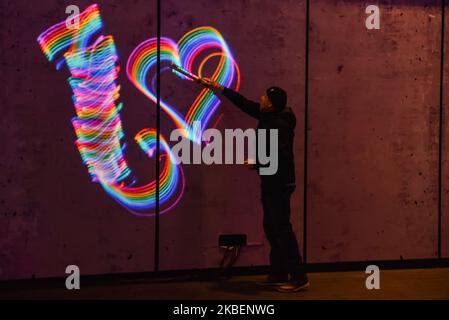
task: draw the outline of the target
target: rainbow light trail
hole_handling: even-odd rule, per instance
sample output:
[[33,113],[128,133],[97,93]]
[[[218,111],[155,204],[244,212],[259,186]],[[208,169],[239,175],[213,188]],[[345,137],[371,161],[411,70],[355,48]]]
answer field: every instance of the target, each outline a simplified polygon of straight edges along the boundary
[[[199,27],[186,34],[177,44],[169,38],[160,37],[160,57],[161,63],[167,62],[178,65],[190,73],[197,74],[201,77],[204,64],[212,57],[219,56],[220,60],[217,68],[210,78],[230,88],[235,81],[235,89],[238,90],[240,85],[240,75],[238,67],[225,41],[219,32],[211,27]],[[187,137],[197,143],[201,142],[198,134],[194,134],[193,125],[195,121],[201,121],[201,133],[207,126],[211,117],[218,108],[220,101],[210,90],[203,89],[191,106],[185,118],[166,102],[161,101],[161,107],[171,118],[178,128],[183,129]],[[134,49],[129,58],[126,69],[128,77],[142,93],[156,103],[156,96],[152,89],[147,84],[148,73],[157,63],[157,38],[152,38],[142,43]],[[196,73],[193,69],[194,63],[201,54],[212,49],[219,49],[220,52],[211,53],[202,60]],[[183,79],[193,81],[178,73],[177,73]]]
[[[56,64],[58,70],[65,62],[71,74],[68,81],[73,91],[73,100],[77,115],[72,121],[77,136],[76,145],[93,181],[98,182],[109,195],[135,215],[144,216],[154,216],[156,197],[156,180],[141,186],[134,186],[135,182],[124,156],[124,148],[121,143],[124,136],[121,123],[120,114],[122,103],[116,104],[119,95],[120,87],[116,85],[119,69],[117,62],[118,58],[113,37],[100,35],[94,41],[90,40],[103,26],[98,5],[93,4],[79,15],[80,28],[76,29],[67,29],[65,21],[53,26],[39,36],[38,41],[43,52],[49,61],[53,61],[58,56],[63,56]],[[219,49],[220,52],[211,53],[200,62],[197,73],[200,77],[204,65],[211,57],[219,56],[220,60],[217,68],[211,78],[226,86],[231,86],[235,82],[235,88],[239,89],[240,77],[238,67],[224,39],[218,31],[210,27],[200,27],[186,34],[177,44],[168,38],[161,38],[161,62],[176,63],[193,74],[193,64],[200,54],[211,49]],[[160,135],[161,159],[164,163],[160,175],[160,213],[165,213],[175,206],[181,198],[184,190],[185,178],[181,166],[176,164],[175,159],[165,138]],[[201,121],[203,131],[221,101],[209,90],[203,89],[184,118],[175,108],[162,101],[160,106],[171,118],[178,128],[184,129],[187,137],[193,141],[200,143],[198,135],[194,134],[192,127],[194,121]],[[156,96],[147,85],[148,73],[155,67],[157,56],[157,38],[152,38],[139,45],[129,57],[126,70],[129,78],[139,90],[156,103]],[[148,157],[154,157],[157,134],[155,129],[143,129],[135,136],[135,140]],[[181,78],[188,79],[178,73]]]

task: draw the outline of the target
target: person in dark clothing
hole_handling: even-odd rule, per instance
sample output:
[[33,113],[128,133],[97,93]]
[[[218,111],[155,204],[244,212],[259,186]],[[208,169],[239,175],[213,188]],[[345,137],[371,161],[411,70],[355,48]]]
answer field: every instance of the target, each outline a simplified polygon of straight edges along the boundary
[[294,292],[305,289],[309,286],[308,278],[305,272],[296,237],[290,221],[291,210],[290,205],[290,198],[295,188],[295,171],[293,147],[294,131],[296,124],[296,118],[291,108],[287,107],[287,93],[279,87],[270,87],[260,99],[260,103],[250,101],[240,94],[204,77],[199,82],[216,93],[220,92],[236,106],[244,112],[258,120],[258,129],[278,129],[278,171],[272,175],[260,175],[260,165],[258,160],[253,164],[245,163],[249,168],[258,170],[261,182],[261,197],[263,209],[263,225],[266,237],[271,247],[270,256],[270,273],[265,281],[258,284],[265,285],[276,285],[279,292]]

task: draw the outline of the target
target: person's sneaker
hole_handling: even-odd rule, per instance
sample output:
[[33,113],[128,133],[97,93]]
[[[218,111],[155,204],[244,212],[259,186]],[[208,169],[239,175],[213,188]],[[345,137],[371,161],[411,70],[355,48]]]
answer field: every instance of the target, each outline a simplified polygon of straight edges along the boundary
[[265,280],[257,282],[256,283],[257,285],[264,286],[279,286],[288,283],[288,276],[280,276],[268,275]]
[[285,284],[281,285],[280,285],[276,288],[278,292],[291,293],[300,291],[304,291],[308,289],[310,285],[310,283],[306,275],[305,277],[300,280],[292,280]]

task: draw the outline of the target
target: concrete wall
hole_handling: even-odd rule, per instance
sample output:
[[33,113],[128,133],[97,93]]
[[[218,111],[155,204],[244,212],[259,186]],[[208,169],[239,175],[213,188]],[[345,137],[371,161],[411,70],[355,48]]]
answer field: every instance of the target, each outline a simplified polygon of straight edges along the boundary
[[[71,98],[72,93],[67,82],[68,74],[66,69],[57,72],[54,64],[47,61],[36,40],[39,34],[54,24],[64,20],[66,5],[77,3],[83,10],[91,1],[63,1],[45,0],[33,5],[30,1],[0,1],[1,80],[2,84],[0,130],[2,149],[0,160],[0,279],[64,276],[66,265],[77,264],[82,274],[153,271],[154,261],[154,220],[134,217],[106,195],[99,185],[92,183],[89,175],[74,144],[76,137],[70,120],[76,115]],[[154,163],[147,160],[133,140],[133,136],[142,128],[155,126],[155,111],[151,104],[131,85],[123,71],[127,57],[138,43],[155,34],[156,22],[154,12],[150,6],[152,1],[136,1],[126,8],[128,14],[123,14],[124,6],[115,1],[99,1],[105,25],[105,33],[114,34],[122,67],[119,82],[122,86],[121,99],[124,103],[123,119],[126,138],[129,143],[128,154],[131,167],[149,180],[154,174]]]
[[366,30],[365,25],[365,3],[324,1],[313,1],[311,9],[310,93],[310,160],[308,242],[311,262],[322,262],[379,259],[432,258],[437,256],[437,202],[439,94],[439,72],[441,28],[439,1],[428,1],[424,4],[381,5],[381,30]]
[[[308,262],[330,262],[379,259],[433,258],[437,256],[438,221],[437,206],[440,40],[441,36],[440,1],[381,2],[381,30],[367,31],[364,25],[365,5],[355,1],[313,0],[310,7],[309,124],[307,242]],[[1,105],[0,134],[3,148],[0,154],[0,280],[36,277],[63,276],[67,264],[79,264],[82,274],[153,271],[154,261],[154,219],[134,217],[116,203],[98,185],[93,184],[74,144],[75,136],[70,120],[75,115],[66,71],[56,71],[40,51],[36,38],[42,31],[65,18],[65,6],[76,3],[82,9],[93,2],[44,0],[34,7],[26,0],[13,1],[3,0],[0,4],[0,55]],[[292,200],[292,217],[299,244],[303,247],[303,199],[305,39],[305,0],[187,1],[163,0],[162,5],[162,35],[176,40],[196,26],[211,25],[223,34],[234,54],[242,73],[241,93],[256,101],[268,86],[277,85],[285,88],[297,117],[295,149],[297,189]],[[184,167],[187,185],[184,197],[175,209],[161,217],[161,270],[216,267],[221,257],[217,235],[224,233],[246,233],[251,246],[243,250],[237,265],[267,265],[268,247],[263,235],[258,176],[240,166],[218,166],[193,165]],[[119,80],[124,108],[122,116],[128,149],[127,159],[139,177],[154,178],[155,162],[147,159],[132,139],[141,128],[155,127],[155,107],[128,80],[124,72],[125,60],[138,44],[156,34],[155,0],[127,1],[99,1],[106,34],[114,35],[122,69]],[[185,111],[199,91],[191,84],[162,74],[162,97]],[[217,129],[255,127],[256,123],[224,99],[217,116],[223,114]],[[449,256],[449,194],[448,139],[444,139],[443,247],[445,256]],[[162,113],[162,132],[167,139],[174,124]],[[445,124],[444,137],[449,133]]]

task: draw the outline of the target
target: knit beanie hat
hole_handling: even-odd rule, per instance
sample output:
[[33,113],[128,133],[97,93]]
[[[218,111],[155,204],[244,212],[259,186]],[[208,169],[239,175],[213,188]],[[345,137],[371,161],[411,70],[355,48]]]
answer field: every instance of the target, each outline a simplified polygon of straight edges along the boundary
[[273,86],[273,87],[268,88],[266,92],[267,96],[273,105],[276,109],[281,110],[285,108],[287,103],[287,93],[282,89],[278,87]]

